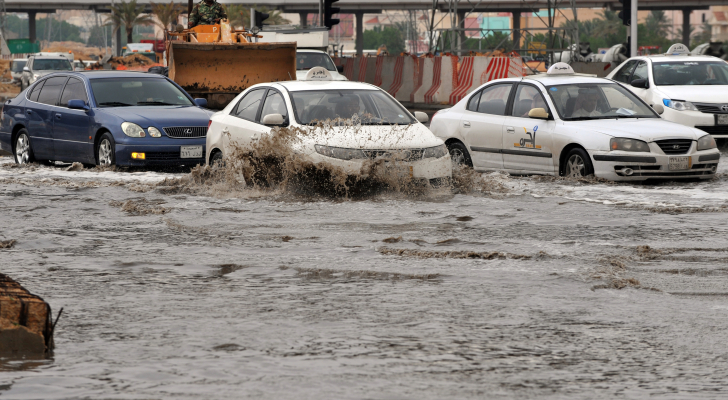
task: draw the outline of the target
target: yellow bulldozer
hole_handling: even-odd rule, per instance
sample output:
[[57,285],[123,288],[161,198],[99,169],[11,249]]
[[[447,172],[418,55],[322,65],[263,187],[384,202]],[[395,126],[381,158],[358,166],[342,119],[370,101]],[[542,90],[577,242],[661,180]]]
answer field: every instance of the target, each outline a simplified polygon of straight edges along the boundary
[[296,42],[272,43],[258,43],[254,40],[261,37],[244,30],[234,30],[227,20],[223,19],[219,25],[199,25],[190,29],[167,32],[166,52],[167,56],[168,76],[194,97],[207,99],[209,108],[222,109],[237,95],[250,86],[259,83],[292,80],[296,79]]

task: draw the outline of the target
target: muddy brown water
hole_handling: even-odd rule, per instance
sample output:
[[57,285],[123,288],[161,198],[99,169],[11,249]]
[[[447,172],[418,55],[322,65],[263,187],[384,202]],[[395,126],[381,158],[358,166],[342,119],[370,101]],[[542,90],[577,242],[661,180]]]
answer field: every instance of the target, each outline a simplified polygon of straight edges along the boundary
[[728,394],[728,212],[728,177],[723,156],[719,176],[713,181],[643,185],[485,174],[485,189],[463,194],[440,190],[414,196],[383,191],[360,198],[335,198],[248,189],[212,193],[169,190],[169,180],[185,178],[184,172],[66,170],[69,166],[14,168],[7,157],[0,157],[0,240],[17,240],[12,248],[0,249],[0,269],[64,313],[55,331],[56,351],[51,360],[0,360],[0,397],[10,399],[199,399],[257,398],[420,399],[463,398],[725,398]]

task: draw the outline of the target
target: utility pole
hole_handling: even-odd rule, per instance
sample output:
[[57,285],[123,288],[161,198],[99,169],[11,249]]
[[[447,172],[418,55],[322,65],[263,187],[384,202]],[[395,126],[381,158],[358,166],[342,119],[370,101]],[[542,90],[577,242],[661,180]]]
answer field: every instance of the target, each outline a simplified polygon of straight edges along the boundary
[[638,42],[638,11],[638,0],[632,0],[630,14],[631,12],[630,37],[630,56],[633,57],[637,56]]

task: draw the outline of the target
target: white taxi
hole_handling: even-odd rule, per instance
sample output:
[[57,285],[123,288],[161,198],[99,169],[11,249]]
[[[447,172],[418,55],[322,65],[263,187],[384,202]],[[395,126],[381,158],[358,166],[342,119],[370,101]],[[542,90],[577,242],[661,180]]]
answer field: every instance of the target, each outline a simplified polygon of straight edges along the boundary
[[484,84],[451,108],[440,111],[433,116],[430,127],[433,133],[445,141],[454,160],[472,166],[478,171],[503,170],[515,174],[542,174],[578,177],[593,174],[601,178],[625,181],[655,179],[698,178],[706,179],[714,176],[720,156],[713,138],[700,130],[662,120],[658,114],[665,108],[659,103],[653,109],[620,84],[607,79],[575,74],[567,63],[554,63],[547,73],[520,78],[499,79]]
[[715,138],[728,138],[728,90],[728,63],[720,58],[702,55],[691,55],[688,48],[681,44],[672,45],[666,54],[644,56],[629,58],[606,77],[622,83],[630,90],[649,104],[663,104],[665,108],[663,119],[699,129],[709,133]]
[[206,159],[210,165],[224,160],[237,149],[251,147],[265,135],[269,135],[275,127],[288,127],[299,139],[292,150],[298,155],[315,164],[324,163],[338,167],[350,175],[359,175],[366,163],[376,162],[397,169],[397,175],[405,174],[414,180],[440,185],[448,181],[452,174],[452,163],[444,142],[431,133],[422,123],[428,120],[426,113],[416,112],[414,116],[389,94],[377,87],[366,83],[334,81],[330,73],[325,68],[315,67],[310,70],[305,81],[294,81],[258,84],[246,89],[221,111],[212,115],[207,134]]
[[305,80],[308,73],[313,67],[323,67],[330,73],[332,80],[339,81],[348,81],[348,79],[340,72],[329,55],[324,51],[309,49],[298,49],[296,53],[296,80]]

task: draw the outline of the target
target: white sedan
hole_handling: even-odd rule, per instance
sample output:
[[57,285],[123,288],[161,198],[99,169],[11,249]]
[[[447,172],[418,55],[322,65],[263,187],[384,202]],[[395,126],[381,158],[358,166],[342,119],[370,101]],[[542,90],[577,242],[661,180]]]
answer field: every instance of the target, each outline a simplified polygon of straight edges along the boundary
[[452,174],[452,163],[444,142],[431,133],[421,122],[427,122],[427,114],[417,112],[413,116],[389,94],[375,86],[364,83],[334,81],[326,69],[318,67],[309,71],[308,78],[318,80],[280,82],[254,85],[236,97],[226,108],[212,115],[207,135],[206,158],[210,164],[223,160],[238,148],[250,147],[264,135],[268,135],[276,127],[287,127],[291,130],[301,129],[300,140],[293,151],[315,164],[326,163],[340,168],[349,175],[359,175],[366,163],[376,162],[395,169],[398,176],[403,175],[417,181],[427,181],[438,185],[448,181]]
[[627,60],[606,77],[622,83],[630,90],[649,104],[663,104],[665,108],[663,119],[699,129],[712,134],[714,138],[728,138],[728,90],[728,62],[716,57],[697,55],[690,55],[687,47],[681,44],[675,44],[664,54],[634,57]]
[[429,129],[445,141],[454,159],[469,165],[480,171],[503,170],[515,174],[544,174],[576,177],[590,175],[613,180],[632,180],[694,178],[708,179],[714,176],[720,156],[713,137],[700,130],[662,120],[658,114],[664,110],[661,103],[651,107],[621,85],[611,80],[575,74],[569,65],[556,62],[547,73],[527,77],[494,80],[478,88],[450,109],[443,110],[434,115]]

